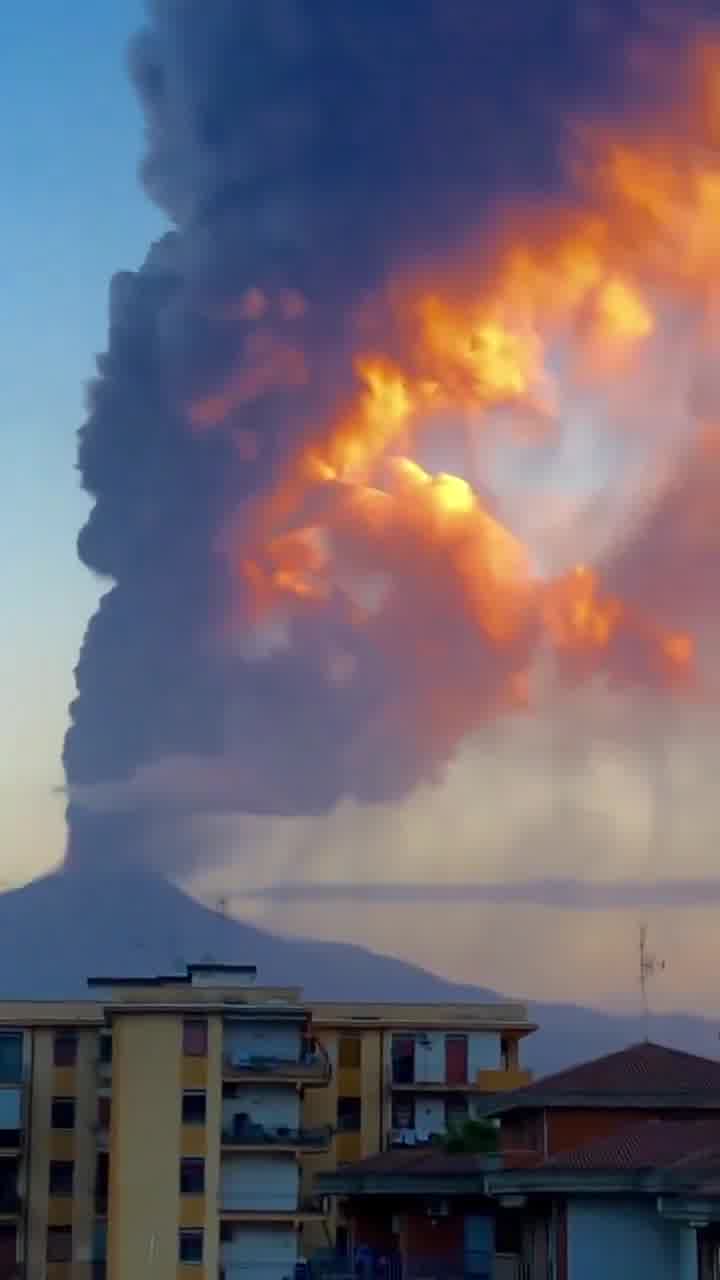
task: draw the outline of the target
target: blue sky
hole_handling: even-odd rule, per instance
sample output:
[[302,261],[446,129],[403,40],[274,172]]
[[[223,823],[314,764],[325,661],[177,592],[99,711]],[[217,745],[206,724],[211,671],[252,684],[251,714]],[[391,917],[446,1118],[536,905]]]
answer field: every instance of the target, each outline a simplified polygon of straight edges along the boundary
[[62,848],[61,805],[51,790],[61,779],[59,756],[77,648],[99,587],[75,559],[75,539],[88,507],[74,474],[75,430],[82,420],[84,387],[106,334],[108,280],[115,269],[138,266],[150,241],[163,230],[163,218],[142,193],[136,175],[143,144],[141,118],[125,69],[126,40],[142,19],[142,0],[27,0],[22,4],[4,4],[0,26],[0,82],[4,99],[0,116],[0,167],[4,193],[0,206],[0,335],[0,445],[2,452],[3,497],[0,506],[0,578],[2,582],[2,638],[0,650],[0,880],[16,881],[57,860]]

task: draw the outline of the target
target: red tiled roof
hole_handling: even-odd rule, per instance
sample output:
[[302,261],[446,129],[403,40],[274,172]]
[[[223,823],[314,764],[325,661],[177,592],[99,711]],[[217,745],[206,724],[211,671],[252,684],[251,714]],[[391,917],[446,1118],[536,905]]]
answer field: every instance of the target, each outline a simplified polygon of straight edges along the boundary
[[647,1169],[706,1169],[709,1175],[716,1168],[720,1173],[720,1118],[681,1122],[653,1120],[621,1131],[607,1138],[597,1139],[571,1151],[558,1154],[543,1163],[541,1169],[560,1169],[594,1171],[635,1171]]
[[491,1113],[497,1114],[522,1106],[553,1106],[553,1098],[564,1099],[575,1096],[589,1098],[595,1095],[606,1097],[641,1098],[676,1096],[685,1105],[692,1104],[692,1095],[697,1095],[698,1106],[703,1104],[702,1094],[716,1094],[720,1100],[720,1061],[695,1055],[649,1042],[644,1042],[541,1078],[526,1088],[513,1091],[495,1099]]

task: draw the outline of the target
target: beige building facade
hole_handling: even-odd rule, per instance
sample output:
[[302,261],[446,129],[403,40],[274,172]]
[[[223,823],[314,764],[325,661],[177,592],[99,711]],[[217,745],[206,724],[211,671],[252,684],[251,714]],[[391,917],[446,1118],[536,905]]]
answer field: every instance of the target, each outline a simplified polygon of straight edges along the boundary
[[429,1142],[469,1115],[478,1096],[527,1082],[519,1061],[519,1042],[532,1028],[523,1005],[306,1004],[297,988],[263,988],[252,965],[189,965],[186,975],[143,979],[91,979],[88,1001],[0,1003],[0,1280],[291,1280],[297,1260],[343,1241],[344,1223],[313,1191],[314,1175],[392,1146]]

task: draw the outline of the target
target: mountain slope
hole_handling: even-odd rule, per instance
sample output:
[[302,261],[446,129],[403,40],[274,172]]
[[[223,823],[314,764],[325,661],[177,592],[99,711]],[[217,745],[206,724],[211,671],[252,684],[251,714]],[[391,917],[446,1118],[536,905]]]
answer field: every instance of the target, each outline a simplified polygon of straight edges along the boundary
[[[503,998],[491,990],[453,983],[411,964],[347,944],[283,938],[209,910],[161,877],[133,869],[125,873],[56,872],[22,888],[0,894],[0,998],[61,998],[87,995],[86,978],[90,975],[135,975],[172,972],[202,957],[257,964],[263,982],[280,985],[301,984],[307,997],[318,999],[376,999],[405,1001],[492,1000]],[[638,1018],[604,1013],[574,1005],[533,1004],[531,1013],[541,1029],[526,1042],[525,1058],[536,1071],[545,1071],[618,1048],[643,1036]],[[701,1018],[679,1013],[654,1017],[651,1036],[658,1041],[712,1056],[717,1052],[717,1027]]]

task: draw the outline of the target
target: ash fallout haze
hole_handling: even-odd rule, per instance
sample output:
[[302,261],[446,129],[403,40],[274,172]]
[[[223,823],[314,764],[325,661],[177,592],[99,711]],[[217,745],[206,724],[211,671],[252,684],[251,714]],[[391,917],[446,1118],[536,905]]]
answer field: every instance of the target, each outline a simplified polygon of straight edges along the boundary
[[[210,894],[214,886],[275,927],[386,947],[456,978],[569,997],[622,998],[622,948],[645,892],[650,910],[669,913],[677,877],[684,920],[704,910],[703,883],[714,876],[720,442],[720,39],[712,3],[639,0],[362,0],[152,0],[129,52],[129,71],[146,119],[145,189],[171,225],[136,272],[121,271],[111,282],[108,332],[79,435],[79,475],[92,504],[77,549],[105,589],[82,643],[64,751],[68,836],[63,878],[135,877],[139,893],[160,872]],[[584,895],[551,886],[611,881],[592,934],[583,934]],[[434,902],[426,886],[451,881],[481,888]],[[689,966],[673,998],[700,1003]],[[389,892],[363,893],[362,883],[388,882]]]

